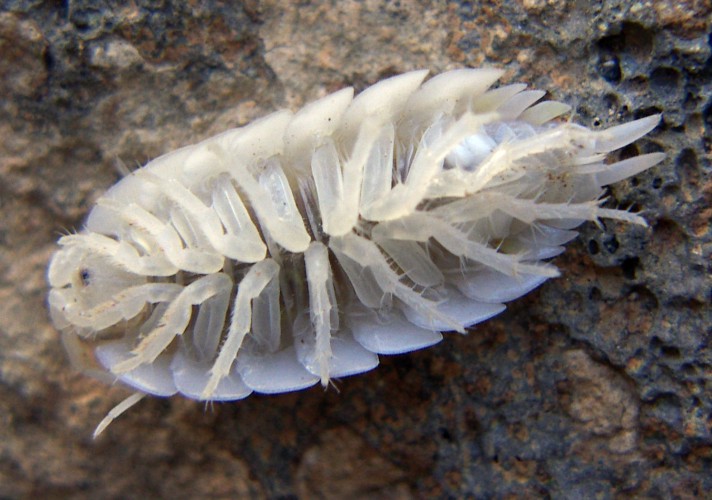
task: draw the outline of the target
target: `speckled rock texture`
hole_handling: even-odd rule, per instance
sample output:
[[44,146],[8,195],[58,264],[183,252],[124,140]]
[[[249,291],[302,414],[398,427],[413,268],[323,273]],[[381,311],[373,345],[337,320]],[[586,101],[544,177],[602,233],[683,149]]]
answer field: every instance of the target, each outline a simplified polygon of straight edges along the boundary
[[[0,376],[0,498],[517,498],[700,498],[712,491],[712,261],[712,183],[710,162],[712,146],[712,11],[704,0],[616,1],[591,2],[536,0],[477,2],[378,1],[294,2],[249,0],[239,3],[214,1],[55,2],[6,0],[0,8]],[[46,314],[45,268],[60,233],[79,228],[94,199],[118,179],[117,163],[135,167],[158,155],[254,119],[280,107],[294,107],[350,84],[359,90],[381,78],[412,69],[442,70],[485,65],[506,67],[505,81],[524,81],[575,107],[575,120],[595,128],[662,111],[664,124],[621,155],[662,150],[669,156],[663,164],[611,189],[608,205],[644,209],[650,228],[606,222],[603,229],[585,225],[581,236],[556,262],[565,273],[463,337],[453,334],[436,347],[408,355],[384,358],[378,370],[338,382],[338,391],[320,389],[209,406],[178,398],[145,400],[114,423],[96,442],[90,438],[94,426],[128,391],[106,386],[72,370]]]

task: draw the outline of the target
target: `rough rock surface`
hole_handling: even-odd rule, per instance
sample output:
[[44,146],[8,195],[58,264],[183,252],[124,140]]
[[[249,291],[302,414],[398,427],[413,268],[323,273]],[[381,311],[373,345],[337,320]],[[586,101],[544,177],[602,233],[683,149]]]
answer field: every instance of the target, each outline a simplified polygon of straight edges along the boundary
[[[711,156],[712,148],[712,13],[708,1],[686,0],[580,2],[539,0],[480,2],[379,1],[299,2],[247,0],[240,5],[218,1],[55,2],[8,0],[0,8],[0,246],[0,498],[124,498],[132,496],[184,498],[422,498],[427,497],[694,498],[712,491],[712,307]],[[80,226],[94,198],[118,179],[116,164],[134,165],[285,106],[292,107],[350,84],[360,89],[384,77],[415,68],[440,70],[485,64],[506,67],[505,81],[525,81],[576,107],[576,120],[596,128],[662,110],[664,124],[629,150],[666,151],[665,163],[611,189],[609,204],[645,209],[649,229],[606,222],[604,230],[586,225],[580,238],[557,262],[565,273],[515,304],[503,315],[425,351],[383,359],[378,370],[339,382],[339,391],[313,390],[208,407],[179,398],[146,400],[116,421],[98,441],[90,439],[94,426],[127,391],[107,386],[72,371],[45,311],[45,268],[58,234]]]

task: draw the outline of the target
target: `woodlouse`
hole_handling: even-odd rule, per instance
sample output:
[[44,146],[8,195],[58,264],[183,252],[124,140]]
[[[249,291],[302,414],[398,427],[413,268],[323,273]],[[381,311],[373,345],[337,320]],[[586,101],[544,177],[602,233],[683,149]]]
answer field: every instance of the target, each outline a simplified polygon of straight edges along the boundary
[[[111,411],[96,432],[146,394],[169,396],[178,393],[197,400],[238,400],[254,392],[273,393],[292,391],[375,368],[379,355],[412,351],[440,342],[442,331],[461,331],[504,310],[504,303],[523,295],[559,272],[547,261],[560,253],[583,221],[604,217],[645,224],[639,215],[601,207],[601,188],[657,165],[664,155],[656,152],[606,165],[606,156],[651,131],[661,119],[655,115],[601,131],[552,120],[569,111],[569,106],[551,100],[536,104],[545,94],[516,84],[488,90],[503,72],[496,69],[462,69],[441,74],[423,83],[427,71],[414,71],[381,81],[354,98],[350,87],[326,96],[295,113],[281,110],[253,123],[165,155],[126,176],[99,199],[81,232],[63,237],[49,267],[50,311],[74,361],[109,381],[118,380],[138,391]],[[82,358],[83,348],[93,355],[94,368]]]

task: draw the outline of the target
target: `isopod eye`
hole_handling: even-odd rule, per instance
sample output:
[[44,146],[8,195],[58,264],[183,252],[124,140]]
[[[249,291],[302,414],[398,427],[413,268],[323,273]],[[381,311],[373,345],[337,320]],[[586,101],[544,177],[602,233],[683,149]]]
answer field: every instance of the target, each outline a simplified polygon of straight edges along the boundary
[[91,277],[91,273],[88,268],[84,268],[79,270],[79,276],[81,283],[85,286],[89,286]]

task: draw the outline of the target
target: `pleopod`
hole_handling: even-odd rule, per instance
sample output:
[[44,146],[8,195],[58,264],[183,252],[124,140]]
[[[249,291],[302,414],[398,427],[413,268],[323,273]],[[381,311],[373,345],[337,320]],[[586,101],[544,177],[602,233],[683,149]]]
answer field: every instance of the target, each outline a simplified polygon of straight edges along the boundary
[[48,269],[50,313],[75,364],[110,382],[119,381],[137,392],[114,408],[96,430],[97,435],[118,415],[147,394],[166,397],[176,394],[202,401],[236,401],[253,393],[282,393],[370,370],[378,365],[380,355],[403,353],[437,344],[445,331],[460,332],[505,310],[505,303],[523,295],[559,273],[550,262],[577,233],[573,229],[586,221],[605,217],[645,225],[640,215],[601,206],[603,187],[642,172],[661,161],[662,153],[645,154],[611,163],[606,155],[645,135],[660,122],[657,114],[597,132],[558,118],[570,110],[564,103],[540,100],[545,93],[517,84],[488,89],[503,73],[497,69],[459,69],[424,80],[428,71],[413,71],[381,81],[354,97],[350,87],[313,102],[295,113],[285,110],[160,157],[123,178],[97,201],[81,232],[62,237]]

